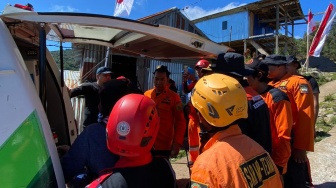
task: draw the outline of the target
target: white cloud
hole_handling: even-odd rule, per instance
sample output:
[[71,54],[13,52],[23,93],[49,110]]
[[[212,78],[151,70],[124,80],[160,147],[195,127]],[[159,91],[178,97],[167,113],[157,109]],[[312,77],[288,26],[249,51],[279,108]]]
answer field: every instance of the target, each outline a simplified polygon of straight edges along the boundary
[[133,3],[135,3],[135,5],[140,6],[144,6],[145,3],[147,3],[147,0],[137,0]]
[[209,15],[224,11],[232,9],[237,7],[247,5],[244,3],[240,4],[235,2],[232,2],[227,5],[223,7],[219,7],[215,9],[209,10],[205,10],[200,7],[197,6],[193,7],[188,7],[184,8],[181,12],[185,15],[191,20],[192,20],[203,17]]
[[74,8],[70,6],[54,5],[53,5],[51,9],[52,12],[78,12],[78,9]]

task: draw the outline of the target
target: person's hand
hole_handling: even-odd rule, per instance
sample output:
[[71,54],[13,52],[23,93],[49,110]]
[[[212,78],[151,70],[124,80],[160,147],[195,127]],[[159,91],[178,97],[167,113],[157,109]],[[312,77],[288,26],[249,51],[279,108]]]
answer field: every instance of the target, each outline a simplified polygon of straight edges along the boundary
[[305,150],[295,149],[297,148],[292,148],[292,154],[294,161],[298,163],[302,163],[306,162],[307,159],[306,152]]
[[187,73],[183,73],[182,77],[182,81],[185,82],[187,82],[188,78],[188,74]]
[[181,145],[174,142],[172,146],[172,148],[170,156],[172,158],[176,158],[179,152],[181,146],[179,146]]

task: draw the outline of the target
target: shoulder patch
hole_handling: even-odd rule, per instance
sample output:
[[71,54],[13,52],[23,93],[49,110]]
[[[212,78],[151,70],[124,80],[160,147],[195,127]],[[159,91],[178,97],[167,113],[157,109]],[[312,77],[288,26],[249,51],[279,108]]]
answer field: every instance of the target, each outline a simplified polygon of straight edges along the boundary
[[304,93],[305,94],[309,93],[308,84],[301,84],[299,85],[300,89],[300,93]]
[[240,165],[240,169],[243,176],[246,182],[249,186],[251,188],[257,188],[262,186],[264,181],[276,175],[276,170],[275,166],[270,157],[267,153],[264,153],[251,159]]
[[283,82],[282,80],[279,86],[281,87],[285,87],[288,83],[289,81],[288,80],[284,80]]
[[208,188],[208,185],[203,183],[198,182],[191,180],[191,184],[190,188]]
[[286,93],[281,90],[277,88],[272,88],[274,89],[269,90],[270,95],[271,94],[273,102],[277,103],[278,102],[284,100],[290,101],[289,100],[289,99]]
[[287,80],[283,80],[285,81],[281,81],[281,82],[278,87],[278,88],[282,90],[286,90],[286,87],[289,81]]

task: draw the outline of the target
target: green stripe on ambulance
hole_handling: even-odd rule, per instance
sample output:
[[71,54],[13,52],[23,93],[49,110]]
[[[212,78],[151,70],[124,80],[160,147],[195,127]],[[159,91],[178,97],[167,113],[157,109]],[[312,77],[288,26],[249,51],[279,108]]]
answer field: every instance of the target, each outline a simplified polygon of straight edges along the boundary
[[57,187],[57,182],[53,167],[44,136],[39,118],[37,112],[33,111],[28,117],[0,147],[0,177],[1,187],[11,188],[24,187]]

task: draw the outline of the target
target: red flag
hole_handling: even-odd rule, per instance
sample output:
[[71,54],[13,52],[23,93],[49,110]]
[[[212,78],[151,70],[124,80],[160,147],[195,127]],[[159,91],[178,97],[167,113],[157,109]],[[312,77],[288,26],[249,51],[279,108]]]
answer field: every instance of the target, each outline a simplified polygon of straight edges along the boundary
[[130,14],[133,4],[134,0],[116,0],[116,4],[114,14],[113,16],[124,17],[128,17]]
[[327,9],[323,17],[319,28],[313,40],[309,50],[309,56],[312,56],[319,57],[325,41],[331,29],[332,24],[336,14],[336,11],[333,5],[334,4],[330,4]]
[[308,18],[307,33],[308,35],[314,31],[316,30],[316,25],[314,20],[313,19],[313,15],[310,10],[309,8]]

